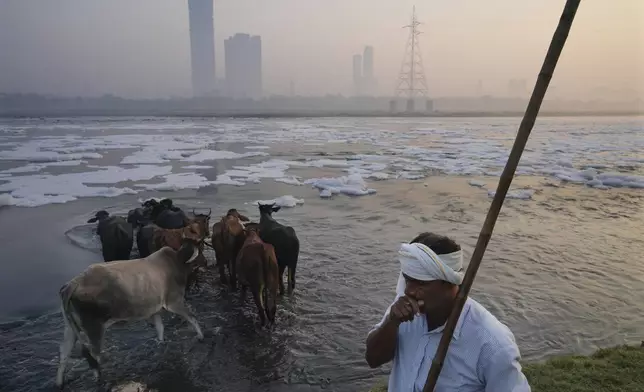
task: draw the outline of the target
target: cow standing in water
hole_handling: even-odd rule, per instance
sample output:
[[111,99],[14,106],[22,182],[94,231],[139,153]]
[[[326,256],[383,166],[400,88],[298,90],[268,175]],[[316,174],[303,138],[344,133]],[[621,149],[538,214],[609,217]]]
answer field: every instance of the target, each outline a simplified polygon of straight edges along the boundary
[[255,228],[246,230],[246,238],[240,250],[236,260],[238,277],[241,288],[241,292],[242,304],[245,297],[247,288],[250,288],[255,301],[262,326],[266,325],[266,318],[270,324],[275,324],[276,304],[278,286],[279,270],[273,246],[262,241],[257,232],[257,226],[253,226]]
[[279,267],[279,277],[280,295],[284,294],[283,274],[285,269],[287,270],[287,282],[289,296],[295,288],[295,276],[299,253],[299,240],[293,228],[289,226],[285,226],[273,219],[272,213],[279,211],[281,207],[274,204],[264,204],[258,203],[260,215],[259,230],[259,234],[262,240],[267,243],[273,245]]
[[245,238],[244,231],[244,222],[250,221],[247,217],[241,214],[235,209],[230,209],[225,216],[220,219],[220,221],[214,224],[212,230],[212,245],[214,249],[216,258],[216,263],[219,270],[220,279],[223,284],[228,283],[225,272],[225,267],[228,267],[231,288],[236,290],[236,261],[239,250],[243,244]]
[[171,199],[166,198],[158,202],[152,198],[143,204],[143,209],[139,208],[130,211],[129,217],[140,227],[137,233],[137,245],[140,257],[145,257],[154,251],[149,245],[152,240],[156,226],[163,229],[179,229],[187,226],[190,222],[195,221],[200,222],[203,226],[202,232],[209,237],[210,230],[209,226],[210,214],[197,214],[193,212],[193,219],[189,218],[184,211],[174,205]]
[[94,223],[98,221],[97,232],[101,241],[102,253],[104,261],[107,262],[117,260],[125,260],[130,258],[130,254],[133,246],[133,227],[125,218],[117,216],[110,216],[107,211],[102,210],[95,213],[95,216],[87,221],[87,223]]
[[[191,324],[196,332],[199,340],[203,339],[203,334],[196,319],[184,302],[185,288],[188,277],[193,268],[193,262],[199,255],[199,244],[184,237],[178,252],[166,246],[146,258],[115,261],[111,263],[94,264],[60,288],[60,295],[65,325],[64,339],[60,347],[60,362],[56,379],[56,386],[62,387],[66,363],[77,340],[81,341],[83,355],[95,373],[98,381],[101,377],[100,368],[100,353],[105,329],[115,322],[148,319],[152,319],[155,325],[158,339],[163,342],[163,325],[159,310],[164,309],[181,316]],[[86,336],[87,340],[83,339],[81,332]]]

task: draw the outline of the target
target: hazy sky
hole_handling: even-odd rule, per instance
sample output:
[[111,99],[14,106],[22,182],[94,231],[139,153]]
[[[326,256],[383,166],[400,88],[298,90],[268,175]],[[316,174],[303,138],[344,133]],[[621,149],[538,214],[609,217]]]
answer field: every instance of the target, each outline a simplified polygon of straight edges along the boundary
[[[361,52],[366,44],[375,48],[375,71],[382,95],[392,94],[408,35],[402,26],[408,24],[414,3],[424,32],[420,39],[431,96],[475,95],[479,79],[484,93],[498,95],[506,94],[509,78],[526,79],[529,91],[532,87],[563,7],[563,0],[215,0],[215,29],[217,76],[224,77],[223,39],[239,31],[262,36],[264,90],[269,93],[288,93],[291,79],[297,93],[309,95],[352,93],[352,54]],[[0,0],[0,92],[32,92],[71,95],[99,95],[105,93],[131,97],[161,97],[190,94],[190,62],[187,0]],[[594,88],[609,87],[626,96],[644,96],[644,0],[583,0],[553,80],[553,96],[587,98]]]

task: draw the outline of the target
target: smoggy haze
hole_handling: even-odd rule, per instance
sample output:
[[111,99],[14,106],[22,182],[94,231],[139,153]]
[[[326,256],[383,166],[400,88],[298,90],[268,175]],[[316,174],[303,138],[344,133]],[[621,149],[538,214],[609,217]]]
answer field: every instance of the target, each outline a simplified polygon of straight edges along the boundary
[[[457,0],[451,1],[371,0],[215,0],[215,27],[217,78],[224,77],[224,39],[238,32],[262,35],[264,93],[269,94],[289,94],[292,79],[297,93],[305,95],[352,94],[352,54],[362,52],[364,45],[373,45],[375,52],[375,74],[378,79],[380,95],[391,95],[402,59],[408,32],[400,27],[408,23],[414,3],[421,21],[423,57],[431,96],[476,95],[479,79],[484,94],[506,95],[509,79],[526,79],[530,91],[563,7],[565,0]],[[129,97],[165,97],[173,95],[190,95],[190,50],[187,0],[0,0],[0,93],[29,92],[66,95],[100,95],[106,93]],[[631,99],[644,96],[644,0],[583,0],[553,81],[552,95],[569,98],[603,97],[609,99]]]

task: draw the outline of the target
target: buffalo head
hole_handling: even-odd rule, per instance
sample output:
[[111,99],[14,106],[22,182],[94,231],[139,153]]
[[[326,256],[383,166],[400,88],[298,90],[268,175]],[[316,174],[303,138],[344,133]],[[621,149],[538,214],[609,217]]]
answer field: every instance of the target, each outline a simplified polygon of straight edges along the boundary
[[108,212],[104,210],[99,210],[101,211],[96,212],[94,217],[89,219],[87,222],[88,223],[94,223],[98,221],[101,221],[109,217],[109,213]]

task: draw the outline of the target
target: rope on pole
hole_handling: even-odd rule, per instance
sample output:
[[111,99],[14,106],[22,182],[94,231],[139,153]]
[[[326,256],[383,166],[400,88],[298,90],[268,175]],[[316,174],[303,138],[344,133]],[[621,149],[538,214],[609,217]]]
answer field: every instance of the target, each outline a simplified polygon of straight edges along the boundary
[[444,362],[455,327],[458,321],[493,231],[497,219],[520,159],[537,117],[546,92],[569,33],[581,0],[567,0],[558,24],[553,36],[517,134],[515,141],[499,181],[496,192],[479,235],[477,242],[461,286],[458,293],[451,313],[446,325],[428,375],[423,392],[433,392]]

